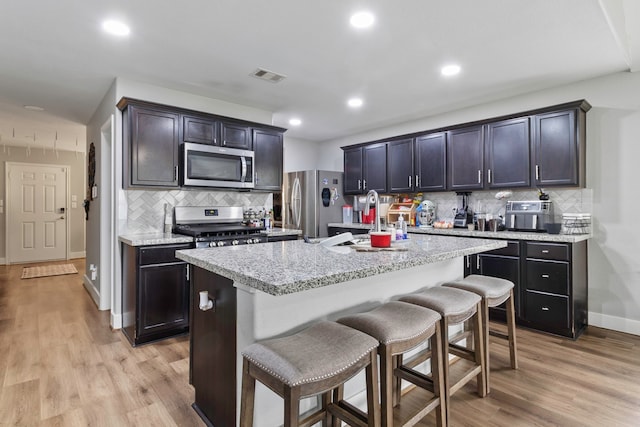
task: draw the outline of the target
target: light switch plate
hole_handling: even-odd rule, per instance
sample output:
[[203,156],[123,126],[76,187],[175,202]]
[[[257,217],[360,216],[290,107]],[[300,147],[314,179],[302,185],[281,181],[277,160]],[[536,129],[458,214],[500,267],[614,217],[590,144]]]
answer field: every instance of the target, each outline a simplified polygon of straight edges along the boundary
[[78,201],[77,200],[77,195],[72,195],[71,197],[71,201],[74,202]]

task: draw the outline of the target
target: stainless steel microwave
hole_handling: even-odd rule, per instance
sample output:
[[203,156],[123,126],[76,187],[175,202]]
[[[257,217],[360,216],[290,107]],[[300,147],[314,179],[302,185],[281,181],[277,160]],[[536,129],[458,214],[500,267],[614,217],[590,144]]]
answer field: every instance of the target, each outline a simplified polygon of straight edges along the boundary
[[180,184],[185,186],[216,187],[248,189],[254,188],[254,151],[228,148],[210,145],[191,143],[183,143],[181,153],[181,165]]

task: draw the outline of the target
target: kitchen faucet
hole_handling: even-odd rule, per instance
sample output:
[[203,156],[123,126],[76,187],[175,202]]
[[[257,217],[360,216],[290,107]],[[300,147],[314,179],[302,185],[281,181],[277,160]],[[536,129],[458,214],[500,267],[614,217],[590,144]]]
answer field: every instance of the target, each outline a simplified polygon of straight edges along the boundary
[[380,214],[379,207],[379,197],[378,193],[374,190],[370,190],[367,194],[364,212],[365,215],[369,215],[370,209],[370,205],[369,201],[370,197],[374,197],[375,213],[375,232],[381,232]]

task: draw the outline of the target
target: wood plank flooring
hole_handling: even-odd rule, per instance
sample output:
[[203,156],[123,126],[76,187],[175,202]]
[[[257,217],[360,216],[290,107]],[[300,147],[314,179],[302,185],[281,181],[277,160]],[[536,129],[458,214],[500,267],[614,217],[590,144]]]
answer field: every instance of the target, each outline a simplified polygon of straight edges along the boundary
[[[85,260],[73,260],[80,274],[20,280],[22,265],[0,266],[0,426],[205,426],[191,407],[195,392],[188,382],[188,337],[171,339],[135,348],[130,346],[121,332],[109,330],[109,312],[99,312],[81,283]],[[574,341],[518,328],[520,370],[510,370],[507,343],[492,337],[491,393],[486,399],[477,398],[473,381],[454,395],[452,401],[452,426],[640,426],[640,337],[591,327],[579,340]],[[419,426],[435,426],[434,416],[428,416]],[[411,402],[403,402],[409,410]]]

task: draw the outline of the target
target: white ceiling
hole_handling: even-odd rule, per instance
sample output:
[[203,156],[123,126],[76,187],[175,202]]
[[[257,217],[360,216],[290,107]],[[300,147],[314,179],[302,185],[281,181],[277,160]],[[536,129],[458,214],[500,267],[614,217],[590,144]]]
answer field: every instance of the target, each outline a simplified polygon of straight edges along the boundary
[[[261,1],[257,0],[231,1],[190,0],[185,2],[150,0],[117,0],[97,2],[81,0],[33,1],[6,0],[2,7],[3,23],[0,27],[0,143],[85,150],[85,126],[116,76],[273,111],[275,125],[289,128],[287,136],[322,141],[536,90],[626,70],[636,71],[640,63],[640,2],[633,0],[409,0],[332,0],[321,2],[290,0]],[[118,39],[101,32],[101,21],[116,17],[130,24],[133,33],[126,39]],[[364,8],[377,15],[374,27],[358,31],[349,26],[349,15]],[[248,76],[257,66],[288,76],[276,85]],[[440,77],[439,68],[450,61],[462,65],[462,73],[453,79]],[[348,96],[363,96],[365,105],[356,112],[345,106]],[[287,122],[292,115],[303,119],[301,127],[293,128]],[[45,107],[44,113],[24,110],[24,104]]]

